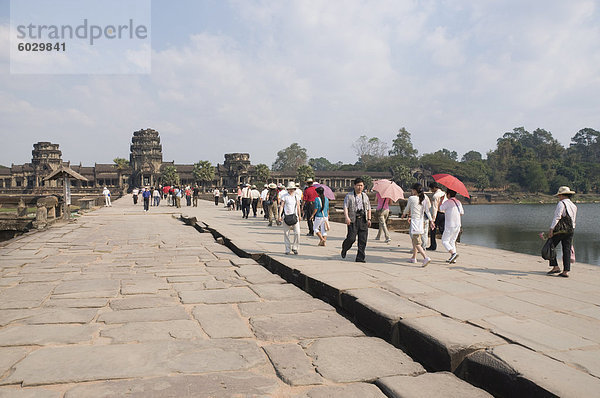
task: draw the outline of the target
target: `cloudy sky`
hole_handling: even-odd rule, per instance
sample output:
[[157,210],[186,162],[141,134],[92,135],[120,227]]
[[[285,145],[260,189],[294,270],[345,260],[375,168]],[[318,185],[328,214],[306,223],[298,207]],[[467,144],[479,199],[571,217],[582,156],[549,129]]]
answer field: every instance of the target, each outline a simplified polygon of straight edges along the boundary
[[577,0],[494,0],[382,1],[322,0],[284,1],[152,0],[152,73],[145,75],[10,75],[10,1],[0,0],[0,165],[29,162],[34,141],[59,142],[64,160],[85,164],[110,163],[115,156],[128,157],[132,131],[152,127],[160,132],[165,160],[188,164],[202,159],[221,163],[225,152],[249,152],[253,163],[273,164],[277,151],[295,142],[308,149],[309,158],[323,156],[332,161],[356,162],[352,144],[360,135],[375,136],[391,144],[399,128],[407,127],[420,154],[447,148],[460,154],[473,149],[484,153],[495,147],[496,138],[516,127],[548,129],[565,146],[581,127],[600,129],[600,1]]

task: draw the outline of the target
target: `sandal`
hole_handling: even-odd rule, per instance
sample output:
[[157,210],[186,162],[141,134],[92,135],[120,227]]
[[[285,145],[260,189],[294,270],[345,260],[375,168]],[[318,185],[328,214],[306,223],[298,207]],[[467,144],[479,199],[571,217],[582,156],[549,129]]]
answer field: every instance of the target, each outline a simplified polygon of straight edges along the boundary
[[561,272],[559,268],[558,270],[551,270],[547,272],[547,275],[551,275],[556,273],[560,273]]
[[570,276],[567,274],[561,273],[557,276],[567,278]]

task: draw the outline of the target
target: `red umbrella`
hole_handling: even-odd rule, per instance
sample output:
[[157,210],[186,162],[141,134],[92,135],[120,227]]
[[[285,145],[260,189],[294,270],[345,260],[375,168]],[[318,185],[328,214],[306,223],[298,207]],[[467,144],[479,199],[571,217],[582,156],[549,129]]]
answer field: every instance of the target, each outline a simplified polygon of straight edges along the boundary
[[331,188],[326,185],[317,183],[313,184],[313,187],[323,187],[324,191],[324,196],[328,198],[330,200],[335,200],[335,195],[331,189]]
[[470,198],[470,196],[464,184],[460,180],[453,176],[448,174],[436,174],[432,176],[435,181],[445,186],[450,189],[455,191],[465,197]]
[[373,182],[373,190],[377,191],[382,198],[389,198],[394,202],[401,198],[404,198],[404,192],[401,187],[394,182],[386,179],[380,179],[382,180],[377,180]]

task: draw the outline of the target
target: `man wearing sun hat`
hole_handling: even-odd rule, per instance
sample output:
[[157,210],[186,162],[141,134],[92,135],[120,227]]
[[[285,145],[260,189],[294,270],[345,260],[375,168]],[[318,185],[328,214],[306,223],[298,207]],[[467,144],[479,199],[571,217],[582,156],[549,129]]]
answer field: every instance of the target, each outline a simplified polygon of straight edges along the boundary
[[[571,197],[576,193],[566,186],[560,186],[556,195],[554,196],[558,196],[559,201],[555,209],[554,216],[549,231],[548,235],[551,240],[554,247],[561,243],[562,249],[563,272],[560,271],[556,257],[549,260],[549,264],[552,268],[547,274],[557,274],[561,277],[567,277],[570,270],[571,256],[571,250],[574,232],[576,224],[577,206],[571,201]],[[563,230],[565,224],[567,228]]]
[[[300,202],[295,194],[296,186],[294,182],[290,181],[286,187],[287,193],[281,196],[281,206],[278,219],[280,223],[284,220],[285,216],[296,215],[295,223],[290,226],[287,222],[283,223],[285,250],[285,254],[288,255],[293,252],[296,256],[298,253],[300,230]],[[290,234],[293,234],[292,241],[290,241]]]

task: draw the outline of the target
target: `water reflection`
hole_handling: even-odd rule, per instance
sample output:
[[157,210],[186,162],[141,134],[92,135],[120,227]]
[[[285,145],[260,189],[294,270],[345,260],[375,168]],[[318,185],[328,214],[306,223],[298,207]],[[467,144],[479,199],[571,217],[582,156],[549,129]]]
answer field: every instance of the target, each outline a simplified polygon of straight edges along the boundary
[[[537,236],[540,232],[548,230],[554,210],[555,205],[475,205],[473,206],[465,206],[465,215],[463,219],[463,242],[471,244],[503,249],[518,252],[539,255],[544,242]],[[578,204],[577,226],[574,241],[577,261],[590,264],[600,265],[600,229],[594,220],[600,210],[600,204]]]

